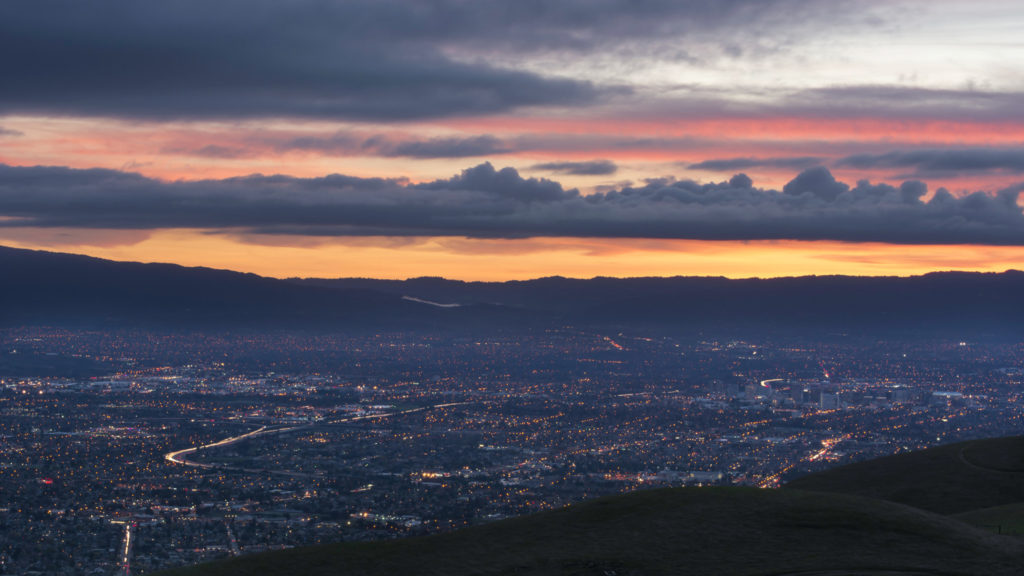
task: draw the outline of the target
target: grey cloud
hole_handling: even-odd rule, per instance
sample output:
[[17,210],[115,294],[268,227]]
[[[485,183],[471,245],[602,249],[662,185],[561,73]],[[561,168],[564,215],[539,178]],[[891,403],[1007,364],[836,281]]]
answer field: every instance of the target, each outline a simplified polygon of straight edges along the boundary
[[431,158],[454,158],[473,157],[505,153],[512,150],[507,144],[498,138],[489,135],[424,139],[411,139],[383,134],[366,137],[342,132],[326,137],[306,136],[272,143],[274,149],[280,152],[299,150],[341,155],[368,155],[390,157]]
[[252,154],[242,148],[238,148],[215,145],[207,145],[196,151],[197,155],[211,158],[232,159],[250,156]]
[[465,191],[475,193],[493,194],[499,197],[525,203],[534,202],[552,202],[570,200],[578,197],[579,193],[576,189],[565,191],[559,183],[546,179],[522,178],[513,167],[497,170],[489,163],[485,163],[465,170],[461,174],[446,180],[440,180],[416,186],[417,189],[435,191]]
[[595,160],[583,162],[558,162],[544,163],[533,165],[531,169],[571,175],[610,175],[615,174],[618,170],[618,166],[613,162],[609,160]]
[[510,237],[515,238],[537,236],[669,238],[720,240],[789,239],[926,244],[976,243],[1024,246],[1024,215],[1017,203],[1024,184],[992,195],[979,192],[959,197],[941,189],[927,202],[925,184],[911,180],[898,187],[861,181],[852,187],[837,180],[823,167],[802,172],[780,191],[756,188],[750,178],[740,174],[725,182],[701,183],[660,179],[586,196],[551,180],[521,177],[514,168],[497,169],[485,162],[451,178],[416,185],[400,179],[368,179],[337,175],[313,178],[262,175],[192,182],[166,182],[116,170],[0,166],[0,226],[132,229],[183,228],[254,234]]
[[165,147],[162,152],[183,154],[211,158],[233,159],[259,156],[261,145],[268,146],[277,152],[302,151],[341,156],[355,156],[359,155],[429,159],[434,158],[466,158],[505,154],[515,150],[514,146],[491,135],[421,139],[378,135],[366,137],[340,132],[329,136],[306,136],[284,139],[260,137],[252,138],[253,147],[211,144],[199,148]]
[[754,168],[774,168],[803,169],[823,163],[823,159],[819,157],[784,157],[762,158],[742,157],[734,158],[712,159],[685,165],[688,169],[701,170],[723,171],[744,170]]
[[223,159],[229,159],[250,158],[259,155],[256,151],[243,146],[227,146],[215,144],[211,144],[197,148],[178,146],[165,146],[160,149],[161,153],[172,154],[179,154],[204,158]]
[[[713,46],[720,55],[737,58],[749,53],[769,50],[803,33],[819,32],[825,26],[838,23],[854,13],[839,2],[827,0],[719,0],[712,2],[701,0],[565,0],[558,2],[535,0],[505,1],[499,0],[458,5],[455,10],[444,10],[444,17],[450,21],[449,32],[465,39],[478,49],[488,50],[496,46],[515,52],[550,52],[559,50],[581,52],[608,51],[620,47],[634,54],[646,48],[662,57],[694,62],[698,60],[678,40],[683,36],[702,47]],[[798,10],[802,18],[792,18]]]
[[522,106],[587,103],[598,95],[588,83],[499,68],[483,62],[462,63],[443,52],[443,42],[454,24],[443,19],[445,13],[457,11],[458,2],[355,1],[351,2],[244,0],[153,2],[133,0],[100,0],[86,4],[72,0],[14,0],[0,3],[0,60],[5,76],[0,92],[0,113],[37,113],[173,119],[186,118],[298,117],[393,120],[496,112]]
[[752,188],[753,186],[753,181],[748,175],[741,173],[733,176],[729,181],[729,185],[733,188],[737,189]]
[[844,157],[837,162],[837,166],[861,169],[886,168],[913,169],[914,173],[920,176],[943,174],[996,171],[1016,173],[1024,172],[1024,148],[952,148],[950,149],[924,149],[895,151],[879,154],[860,154]]
[[774,106],[776,112],[797,112],[805,116],[832,117],[888,117],[904,119],[929,119],[934,118],[952,121],[995,121],[1011,119],[1024,119],[1024,112],[1020,105],[1022,94],[1017,92],[966,89],[962,90],[938,89],[898,86],[865,85],[861,86],[837,86],[801,91],[788,95],[781,105]]
[[787,91],[765,86],[758,92],[753,88],[747,91],[757,93],[758,98],[737,99],[728,88],[718,87],[683,86],[671,92],[641,95],[649,98],[643,106],[636,106],[636,101],[624,101],[619,113],[624,116],[651,118],[700,118],[720,116],[745,118],[788,117],[839,119],[888,118],[898,120],[938,120],[954,122],[985,122],[1024,121],[1024,107],[1020,106],[1024,92],[971,89],[935,89],[901,86],[857,85],[839,86]]
[[783,187],[783,193],[790,195],[800,195],[807,194],[826,201],[833,201],[842,194],[849,190],[849,186],[836,180],[832,174],[824,167],[814,167],[801,173]]
[[397,120],[498,112],[526,106],[584,105],[625,89],[514,69],[523,54],[565,51],[588,54],[623,47],[633,50],[655,40],[674,46],[680,34],[699,35],[704,43],[719,43],[727,36],[723,53],[742,54],[741,41],[750,38],[750,50],[796,25],[791,12],[799,7],[803,20],[823,21],[837,2],[785,0],[566,0],[554,3],[535,0],[294,0],[177,0],[172,3],[138,0],[10,0],[0,3],[0,64],[5,72],[0,92],[0,114],[88,115],[156,119],[287,117],[368,120]]
[[[352,132],[339,132],[324,136],[305,136],[293,138],[256,138],[255,142],[264,144],[279,152],[296,150],[317,152],[334,155],[372,155],[392,157],[435,158],[455,158],[484,156],[536,150],[553,151],[606,150],[631,150],[664,149],[692,150],[707,146],[710,141],[686,137],[657,139],[595,134],[531,134],[502,138],[489,135],[443,137],[423,139],[400,134],[382,133],[368,136]],[[566,165],[587,163],[559,163]],[[599,170],[607,167],[594,165]]]
[[461,138],[457,137],[391,142],[379,139],[370,139],[363,143],[363,148],[371,150],[380,156],[422,158],[458,158],[473,157],[507,153],[512,151],[512,147],[496,137],[484,135],[480,136]]
[[313,151],[346,155],[363,149],[366,140],[344,132],[339,132],[328,136],[305,136],[287,139],[282,141],[275,140],[268,142],[279,152],[294,150]]
[[[298,137],[279,134],[257,133],[245,137],[242,147],[230,142],[225,145],[215,144],[197,149],[169,148],[163,151],[204,156],[225,153],[227,157],[242,157],[261,154],[260,150],[270,150],[274,152],[305,151],[331,156],[371,156],[429,158],[466,158],[501,155],[530,151],[542,151],[546,154],[563,152],[576,154],[590,152],[657,150],[691,154],[734,142],[737,135],[723,135],[721,140],[710,137],[668,137],[648,138],[614,134],[525,134],[498,138],[490,134],[431,138],[421,138],[397,131],[371,134],[354,131],[342,131],[330,134],[308,135]],[[799,170],[823,163],[825,159],[814,156],[779,156],[763,158],[725,158],[696,163],[677,163],[681,168],[723,171],[739,171],[762,167]],[[780,153],[792,153],[793,149],[811,149],[835,156],[849,155],[872,149],[874,144],[841,141],[831,142],[806,141],[781,143],[776,139],[741,139],[744,145],[772,148],[777,147]],[[563,170],[578,165],[586,171],[588,163],[560,162]],[[531,168],[559,171],[539,165]],[[605,168],[598,164],[592,168],[599,172]]]
[[[628,89],[516,69],[524,55],[539,54],[557,62],[555,53],[584,54],[650,51],[653,58],[679,59],[690,46],[714,45],[723,57],[742,58],[805,34],[823,34],[832,28],[866,19],[862,5],[831,0],[569,0],[479,0],[238,0],[157,2],[144,0],[7,0],[0,3],[0,60],[5,76],[0,88],[0,114],[86,115],[154,119],[191,119],[279,117],[393,121],[502,112],[522,107],[609,104]],[[775,113],[827,117],[864,115],[979,120],[1024,119],[1020,93],[973,90],[939,90],[886,86],[836,86],[783,94],[767,90],[761,102],[693,91],[675,98],[642,93],[619,99],[619,112],[697,117],[717,113],[761,115]],[[687,37],[687,48],[679,48],[679,37]]]
[[9,136],[24,136],[23,132],[16,130],[4,128],[3,126],[0,126],[0,137]]

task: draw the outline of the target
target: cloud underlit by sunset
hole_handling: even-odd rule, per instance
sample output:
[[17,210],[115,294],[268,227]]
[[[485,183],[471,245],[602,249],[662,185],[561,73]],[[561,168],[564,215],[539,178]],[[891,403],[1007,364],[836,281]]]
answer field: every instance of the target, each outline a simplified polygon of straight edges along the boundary
[[6,76],[0,91],[0,244],[122,259],[220,267],[274,276],[445,277],[494,280],[551,276],[724,275],[734,277],[821,274],[907,275],[937,270],[999,270],[1024,267],[1024,80],[1014,64],[1024,59],[1024,11],[1010,2],[781,0],[560,2],[548,5],[501,1],[404,0],[180,2],[17,0],[0,4],[0,57]]

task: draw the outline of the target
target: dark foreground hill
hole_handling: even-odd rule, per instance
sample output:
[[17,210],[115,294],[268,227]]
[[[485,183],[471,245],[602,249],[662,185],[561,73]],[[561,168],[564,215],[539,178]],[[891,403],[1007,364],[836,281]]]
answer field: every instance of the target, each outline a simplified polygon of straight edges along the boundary
[[942,514],[960,514],[1024,502],[1024,437],[1004,438],[968,441],[852,464],[799,478],[787,484],[785,488],[861,495],[897,502]]
[[590,501],[563,509],[428,537],[372,543],[337,544],[260,554],[168,572],[168,576],[259,576],[482,575],[755,575],[759,576],[926,575],[1018,575],[1024,572],[1024,541],[980,530],[953,519],[897,504],[854,496],[786,490],[769,491],[746,488],[681,488],[644,491]]
[[1002,274],[940,273],[908,278],[839,276],[733,280],[722,278],[598,278],[587,280],[556,278],[497,283],[461,282],[427,278],[405,281],[355,280],[280,280],[227,271],[162,264],[123,263],[81,256],[0,247],[0,327],[35,325],[97,327],[309,329],[348,331],[373,330],[516,330],[567,326],[646,330],[672,334],[735,337],[790,334],[803,337],[845,333],[876,338],[909,337],[972,339],[990,338],[1019,340],[1024,334],[1024,306],[1019,301],[1024,289],[1024,272],[1010,271]]

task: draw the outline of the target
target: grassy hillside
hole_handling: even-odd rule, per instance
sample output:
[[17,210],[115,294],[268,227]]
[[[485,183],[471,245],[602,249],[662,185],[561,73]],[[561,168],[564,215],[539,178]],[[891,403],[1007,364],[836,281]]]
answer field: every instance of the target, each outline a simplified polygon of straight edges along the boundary
[[953,517],[969,524],[989,529],[1001,534],[1024,536],[1024,503],[1014,503],[1005,505],[980,509],[954,515]]
[[810,475],[790,482],[785,488],[862,495],[901,503],[942,514],[954,514],[1024,502],[1024,436],[995,439],[970,441],[858,463]]
[[339,544],[261,554],[168,572],[168,576],[343,575],[606,575],[622,576],[696,574],[761,575],[810,574],[911,574],[1016,575],[1024,572],[1024,541],[976,529],[956,520],[893,503],[852,496],[787,490],[768,491],[742,488],[687,488],[645,491],[591,501],[557,511],[528,516],[436,536],[383,542]]

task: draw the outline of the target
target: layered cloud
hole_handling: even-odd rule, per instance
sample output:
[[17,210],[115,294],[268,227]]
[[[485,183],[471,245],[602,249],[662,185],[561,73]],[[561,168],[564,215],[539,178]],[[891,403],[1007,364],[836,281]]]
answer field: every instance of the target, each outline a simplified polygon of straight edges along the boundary
[[[738,54],[764,47],[766,37],[776,45],[795,24],[788,15],[793,8],[824,17],[831,2],[798,2],[794,0],[723,0],[718,2],[649,0],[569,0],[557,3],[442,0],[238,0],[157,2],[134,0],[12,0],[0,3],[0,62],[5,72],[0,94],[0,114],[80,115],[156,119],[287,117],[363,120],[398,120],[500,112],[526,106],[581,105],[596,101],[604,94],[629,92],[621,86],[598,87],[586,79],[555,74],[541,66],[517,66],[522,57],[557,54],[649,50],[683,34],[718,47],[718,52]],[[678,52],[658,54],[660,58],[682,56]]]
[[837,166],[860,169],[893,168],[910,170],[915,174],[922,177],[927,176],[998,171],[1013,173],[1024,173],[1024,148],[982,148],[921,149],[896,151],[874,154],[860,154],[848,156],[839,160]]
[[891,150],[875,153],[861,153],[841,155],[831,158],[812,156],[749,157],[713,158],[694,163],[680,163],[683,167],[693,170],[705,170],[718,172],[759,169],[779,170],[804,169],[819,165],[826,165],[834,168],[861,172],[893,174],[903,178],[924,179],[986,178],[1024,173],[1024,149],[1017,147],[986,146],[980,147],[916,148]]
[[800,169],[822,164],[824,159],[820,157],[805,157],[780,157],[762,158],[746,157],[711,159],[686,165],[689,169],[700,170],[723,171],[748,170],[754,168],[771,168]]
[[1024,119],[1024,113],[1019,104],[1023,95],[1019,89],[999,90],[975,87],[943,88],[901,85],[875,85],[845,84],[794,91],[780,100],[760,106],[751,106],[751,112],[807,117],[832,118],[841,117],[856,118],[931,119],[993,122]]
[[554,162],[537,164],[531,167],[532,169],[552,172],[570,175],[610,175],[615,174],[618,170],[618,166],[613,162],[609,160],[593,160],[582,162]]
[[347,155],[352,154],[362,154],[389,157],[434,158],[463,158],[506,153],[514,150],[510,144],[491,135],[468,136],[464,137],[408,138],[393,137],[383,134],[362,138],[347,133],[338,133],[328,137],[301,137],[274,143],[275,150],[280,151],[304,150]]
[[[168,119],[189,118],[305,117],[393,120],[502,111],[522,106],[586,103],[597,95],[590,83],[495,66],[482,61],[462,62],[445,53],[444,38],[458,39],[460,26],[472,26],[471,17],[458,18],[460,2],[354,1],[350,2],[241,0],[155,2],[132,0],[102,0],[88,4],[69,0],[16,0],[0,4],[0,56],[5,78],[0,93],[0,114],[56,114]],[[470,37],[488,33],[484,30],[472,30]]]
[[[962,28],[954,26],[945,36],[928,24],[965,16],[954,1],[924,9],[911,2],[812,0],[571,0],[552,2],[496,0],[237,0],[156,2],[151,0],[10,0],[0,3],[0,63],[5,71],[0,93],[0,115],[27,114],[159,119],[286,118],[387,121],[501,113],[532,106],[571,108],[599,104],[602,111],[668,116],[792,114],[804,117],[866,116],[991,119],[1020,118],[1020,80],[1001,64],[1018,56],[1011,32],[1017,17],[995,1],[975,2]],[[906,37],[912,45],[940,47],[944,51],[904,50],[895,58],[892,47]],[[971,31],[991,25],[993,49],[979,45]],[[936,80],[924,83],[916,78],[917,69]],[[764,63],[763,55],[789,54]]]
[[208,158],[233,159],[300,151],[332,156],[375,156],[393,158],[435,159],[440,158],[467,158],[510,153],[517,149],[512,144],[490,135],[420,138],[382,134],[370,136],[360,136],[352,133],[339,132],[326,136],[300,136],[276,139],[263,137],[233,145],[210,144],[194,148],[179,145],[163,147],[162,152]]
[[645,186],[620,188],[588,196],[548,179],[524,178],[513,168],[496,169],[486,162],[451,178],[416,184],[399,179],[360,178],[338,175],[315,178],[258,175],[218,180],[165,182],[121,171],[0,166],[0,226],[120,229],[186,228],[261,234],[288,234],[314,236],[449,236],[515,238],[543,236],[733,240],[782,239],[921,244],[957,244],[1024,245],[1024,216],[1018,201],[1022,185],[992,195],[979,192],[958,197],[940,188],[928,199],[926,184],[910,180],[899,187],[862,181],[853,186],[838,181],[822,166],[803,171],[780,190],[759,189],[742,173],[724,182],[699,184],[691,181],[652,180]]

